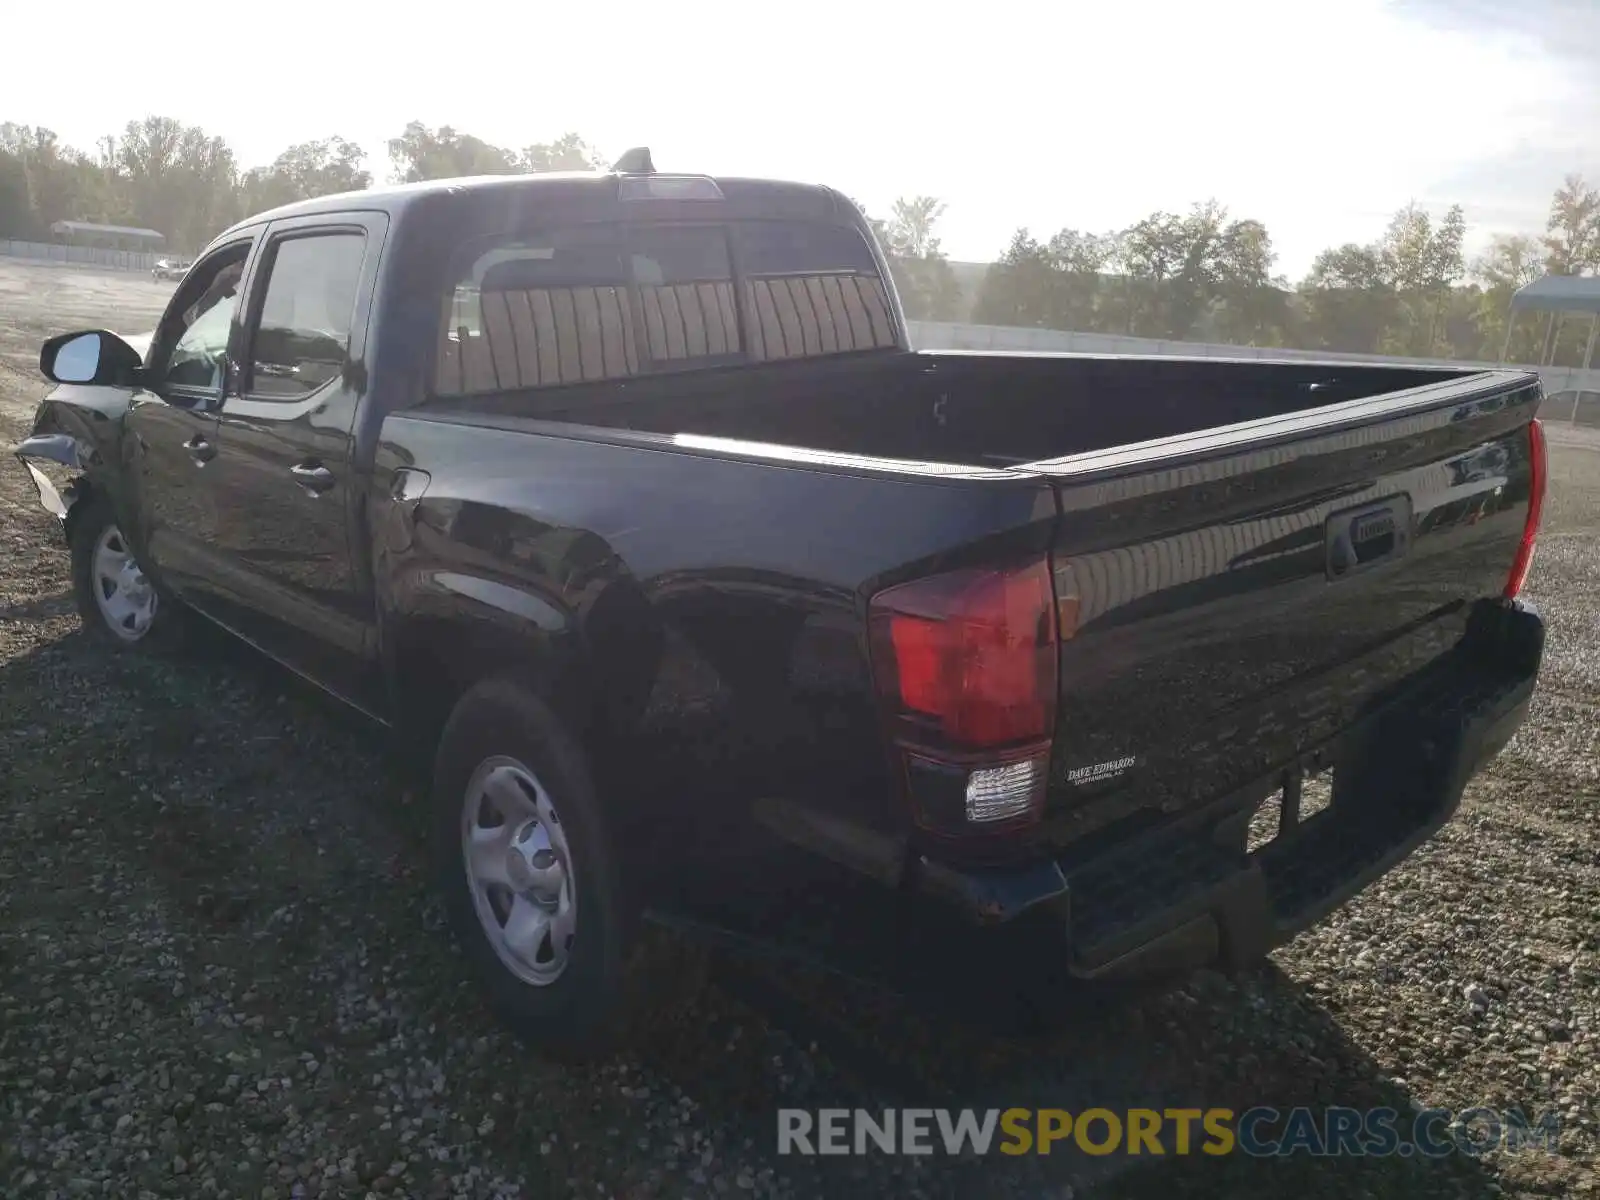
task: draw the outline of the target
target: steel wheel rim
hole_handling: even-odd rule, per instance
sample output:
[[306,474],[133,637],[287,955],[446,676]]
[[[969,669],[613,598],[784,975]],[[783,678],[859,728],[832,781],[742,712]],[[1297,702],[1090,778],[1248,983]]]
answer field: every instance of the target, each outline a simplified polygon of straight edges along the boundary
[[136,642],[146,635],[155,617],[158,601],[156,591],[140,568],[118,526],[111,524],[104,528],[96,542],[91,558],[90,579],[98,609],[107,628],[122,641]]
[[566,970],[577,928],[577,879],[564,827],[546,789],[529,768],[512,758],[497,756],[481,762],[469,781],[463,799],[460,824],[465,875],[473,906],[487,940],[507,969],[525,983],[543,987],[554,983]]

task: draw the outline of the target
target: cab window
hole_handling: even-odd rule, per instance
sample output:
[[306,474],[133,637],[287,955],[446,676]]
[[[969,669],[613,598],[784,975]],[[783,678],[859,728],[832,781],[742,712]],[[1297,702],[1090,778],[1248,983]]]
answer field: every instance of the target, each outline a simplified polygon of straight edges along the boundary
[[267,255],[265,291],[249,337],[249,369],[244,391],[255,397],[290,400],[310,395],[341,375],[348,357],[351,331],[366,241],[359,231],[340,230],[291,235],[276,241]]
[[248,242],[221,250],[190,273],[163,328],[151,360],[163,387],[219,395],[224,381],[230,332],[238,308],[240,282],[249,250]]

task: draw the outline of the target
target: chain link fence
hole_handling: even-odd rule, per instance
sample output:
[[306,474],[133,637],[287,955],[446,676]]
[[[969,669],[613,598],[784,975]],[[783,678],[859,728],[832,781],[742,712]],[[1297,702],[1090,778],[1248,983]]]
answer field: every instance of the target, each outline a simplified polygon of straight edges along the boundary
[[0,256],[132,271],[151,271],[161,254],[149,252],[36,242],[0,238]]

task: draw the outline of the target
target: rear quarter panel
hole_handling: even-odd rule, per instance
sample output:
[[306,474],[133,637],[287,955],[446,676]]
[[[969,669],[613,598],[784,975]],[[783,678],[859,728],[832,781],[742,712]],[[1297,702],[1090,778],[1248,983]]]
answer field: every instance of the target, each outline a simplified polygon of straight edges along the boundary
[[[879,585],[976,555],[1046,548],[1057,508],[1047,481],[1013,472],[949,472],[946,478],[894,467],[845,469],[687,448],[668,438],[585,440],[568,427],[391,416],[383,427],[375,492],[386,494],[397,467],[427,471],[428,488],[418,501],[386,504],[377,532],[379,605],[387,647],[439,644],[475,627],[506,656],[519,645],[547,687],[591,712],[630,697],[639,709],[627,761],[603,764],[627,777],[611,787],[642,820],[667,819],[674,847],[736,857],[746,850],[749,804],[761,798],[793,798],[883,831],[900,829],[898,807],[884,767],[863,636],[864,598]],[[695,837],[684,837],[683,820],[696,823]]]

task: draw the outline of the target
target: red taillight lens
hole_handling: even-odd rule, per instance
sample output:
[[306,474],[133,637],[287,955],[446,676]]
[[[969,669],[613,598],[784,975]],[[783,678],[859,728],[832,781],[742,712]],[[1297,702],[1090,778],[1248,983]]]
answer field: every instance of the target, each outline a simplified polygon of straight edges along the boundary
[[1057,694],[1057,634],[1050,567],[1044,558],[1017,568],[956,571],[894,587],[873,598],[869,610],[874,675],[915,821],[924,828],[941,835],[978,829],[999,832],[1036,819],[1042,812]]
[[873,657],[881,694],[891,715],[900,721],[899,736],[928,748],[967,751],[1001,748],[1048,738],[1052,732],[1056,699],[1056,636],[1052,584],[1048,563],[1043,559],[1014,570],[961,570],[882,591],[871,603]]
[[1522,592],[1533,561],[1537,535],[1541,522],[1548,475],[1546,443],[1540,421],[1535,419],[1530,422],[1528,429],[1530,460],[1530,485],[1527,514],[1520,544],[1505,586],[1503,595],[1507,599],[1514,599]]

